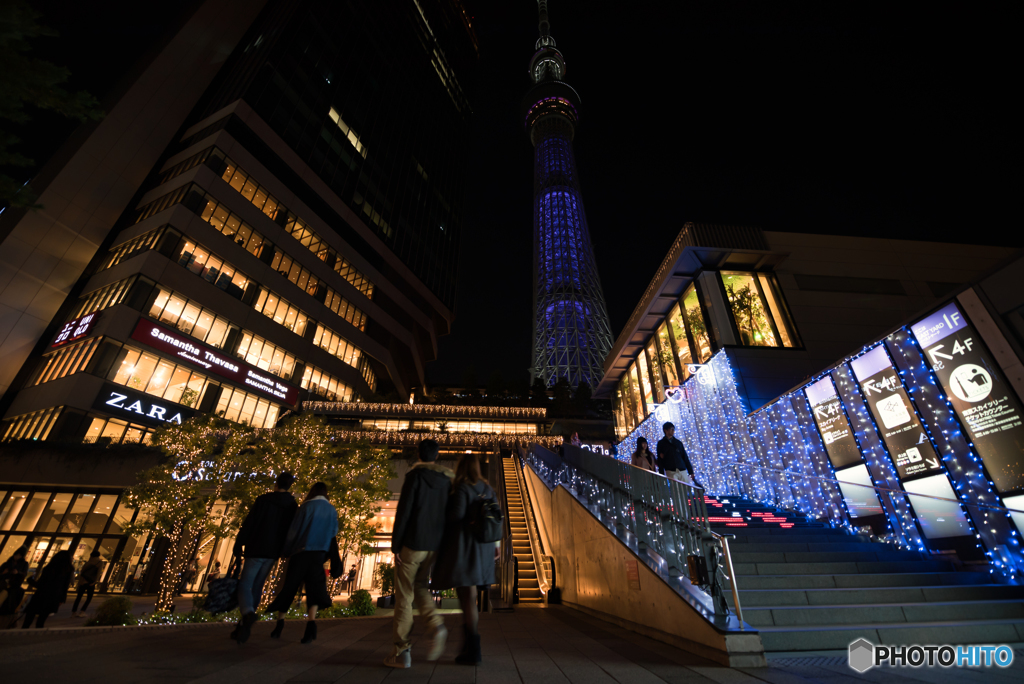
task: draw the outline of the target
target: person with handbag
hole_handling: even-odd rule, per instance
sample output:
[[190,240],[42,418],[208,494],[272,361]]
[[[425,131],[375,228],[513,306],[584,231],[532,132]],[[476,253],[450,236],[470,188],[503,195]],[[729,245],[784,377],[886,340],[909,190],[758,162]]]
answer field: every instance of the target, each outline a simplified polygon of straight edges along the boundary
[[478,628],[478,612],[477,601],[478,587],[488,587],[495,582],[495,542],[500,539],[502,518],[493,489],[482,476],[478,455],[467,453],[460,457],[446,510],[446,525],[431,585],[434,590],[456,589],[463,615],[465,639],[463,649],[455,661],[460,664],[479,665],[482,661]]
[[258,620],[255,610],[259,605],[267,577],[281,555],[289,528],[299,507],[289,490],[295,479],[290,472],[282,472],[277,476],[273,490],[258,497],[243,522],[235,541],[234,556],[245,558],[237,587],[239,608],[242,617],[231,637],[243,644],[249,638],[252,625]]
[[429,577],[444,532],[446,506],[454,472],[436,462],[439,452],[438,442],[425,438],[418,444],[419,460],[405,476],[400,497],[396,510],[391,549],[395,559],[395,610],[393,618],[393,650],[383,663],[388,667],[411,668],[411,633],[413,625],[413,602],[429,626],[427,660],[436,660],[442,654],[447,638],[447,631],[442,617],[437,611],[429,587]]
[[317,637],[316,614],[318,609],[330,607],[332,600],[327,590],[324,564],[328,559],[328,552],[337,547],[336,537],[339,529],[337,511],[327,498],[328,491],[326,483],[317,482],[310,489],[289,528],[281,554],[289,559],[282,587],[268,609],[278,613],[278,620],[270,638],[280,638],[284,625],[284,617],[301,585],[305,586],[307,605],[307,621],[304,635],[300,642],[304,644],[311,643]]

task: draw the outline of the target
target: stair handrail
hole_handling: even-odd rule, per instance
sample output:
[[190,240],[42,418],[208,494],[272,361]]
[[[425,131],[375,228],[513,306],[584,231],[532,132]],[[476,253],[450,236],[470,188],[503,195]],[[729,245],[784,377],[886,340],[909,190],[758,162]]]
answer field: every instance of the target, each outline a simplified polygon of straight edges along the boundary
[[535,566],[540,591],[543,597],[546,597],[552,585],[551,579],[549,575],[549,565],[551,558],[545,554],[536,519],[522,469],[523,462],[514,455],[513,458],[518,485],[527,525],[528,537]]
[[865,488],[902,496],[911,496],[961,504],[968,507],[984,508],[1005,513],[1013,513],[1024,514],[1024,510],[1009,508],[992,504],[973,502],[967,502],[949,498],[911,492],[901,489],[897,489],[875,485],[869,485],[804,473],[799,473],[780,468],[775,468],[748,463],[729,461],[722,461],[721,465],[733,465],[757,468],[761,470],[770,471],[803,479],[810,479],[823,480],[828,482]]
[[[497,480],[499,500],[503,502],[506,512],[503,522],[502,531],[500,563],[502,599],[510,605],[514,604],[515,572],[515,560],[512,550],[511,526],[507,510],[507,491],[504,473],[504,460],[502,456]],[[499,449],[499,458],[501,453]]]
[[[722,578],[728,576],[736,600],[739,589],[725,538],[711,531],[703,488],[683,483],[612,458],[570,445],[563,445],[561,457],[534,443],[527,460],[535,472],[551,486],[563,485],[617,536],[642,558],[650,558],[648,565],[672,586],[695,599],[707,615],[726,616],[731,612],[722,592]],[[697,564],[690,568],[691,558]],[[738,628],[746,629],[741,621]]]

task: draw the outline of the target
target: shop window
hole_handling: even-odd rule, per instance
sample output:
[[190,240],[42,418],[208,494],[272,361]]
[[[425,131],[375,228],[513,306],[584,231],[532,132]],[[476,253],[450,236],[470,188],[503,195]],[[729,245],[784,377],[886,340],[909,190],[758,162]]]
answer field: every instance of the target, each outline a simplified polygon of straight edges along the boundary
[[245,423],[258,428],[272,428],[276,423],[278,415],[279,407],[264,399],[258,398],[243,391],[224,386],[216,408],[216,413],[231,421]]
[[0,549],[0,564],[4,563],[13,555],[15,551],[25,546],[27,541],[28,537],[24,535],[11,535],[8,538],[2,549]]
[[621,407],[621,411],[623,418],[623,425],[627,432],[632,430],[636,424],[635,418],[636,414],[632,401],[632,395],[630,390],[628,373],[622,376],[619,383],[618,393],[620,398]]
[[636,423],[638,425],[646,418],[646,412],[637,375],[636,363],[632,363],[629,369],[628,374],[632,403],[635,409]]
[[109,419],[101,417],[94,417],[88,427],[83,442],[92,443],[102,440],[115,444],[122,443],[139,443],[146,444],[150,443],[153,434],[152,430],[143,426],[131,424],[117,419]]
[[123,534],[125,529],[131,522],[135,512],[135,508],[131,507],[123,497],[111,518],[111,524],[108,533],[113,534]]
[[768,347],[793,346],[793,339],[788,328],[789,324],[781,309],[781,302],[776,291],[769,287],[767,293],[761,284],[771,285],[769,276],[761,274],[724,271],[720,274],[740,339],[740,344],[747,346],[764,346]]
[[226,319],[171,291],[160,288],[148,315],[216,348],[222,348],[227,338],[228,333],[232,326]]
[[304,371],[300,387],[325,397],[332,401],[351,402],[359,399],[350,387],[336,378],[312,366],[307,366]]
[[8,530],[12,528],[15,521],[22,510],[28,498],[29,491],[13,491],[4,503],[4,507],[0,515],[0,529]]
[[655,402],[646,356],[642,348],[636,360],[637,371],[639,375],[640,385],[643,395],[645,401],[646,411],[649,415]]
[[[187,406],[194,406],[209,382],[206,377],[189,369],[185,366],[178,365],[149,353],[125,347],[125,356],[110,379],[115,383]],[[120,442],[129,424],[121,422],[120,427],[115,424],[104,429],[97,437],[109,437],[112,442]]]
[[237,355],[248,363],[261,369],[267,371],[287,380],[291,378],[296,361],[295,356],[287,352],[282,348],[268,342],[262,338],[245,331]]
[[37,525],[36,531],[43,532],[56,532],[63,516],[70,505],[73,495],[70,493],[56,493],[44,512]]
[[[664,383],[666,387],[677,386],[682,383],[677,371],[676,363],[672,345],[671,334],[668,323],[661,323],[657,331],[657,358],[664,376]],[[678,312],[678,304],[673,311]]]
[[82,527],[88,514],[96,500],[97,495],[90,493],[81,493],[77,495],[71,508],[65,516],[58,530],[61,533],[69,533],[74,534],[82,531]]
[[709,332],[701,310],[699,298],[695,286],[691,284],[682,297],[683,316],[686,327],[695,346],[694,358],[696,363],[703,363],[711,358],[712,352]]
[[17,531],[30,532],[35,530],[37,524],[42,516],[49,498],[49,493],[42,493],[36,492],[26,499],[21,513],[21,517],[17,524]]
[[657,342],[655,338],[652,338],[646,349],[647,358],[650,372],[651,381],[657,403],[665,402],[665,385],[662,373],[661,366],[657,349]]

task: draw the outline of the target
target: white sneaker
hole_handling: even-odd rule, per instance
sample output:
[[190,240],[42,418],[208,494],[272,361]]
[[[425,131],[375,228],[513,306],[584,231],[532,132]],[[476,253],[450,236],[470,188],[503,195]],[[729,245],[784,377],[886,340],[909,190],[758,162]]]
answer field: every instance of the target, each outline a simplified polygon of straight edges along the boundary
[[429,640],[428,651],[426,658],[429,661],[435,661],[443,654],[446,643],[448,632],[444,624],[439,624],[428,636]]
[[390,655],[384,660],[383,664],[389,667],[401,669],[406,669],[411,667],[411,649],[407,649],[396,655],[394,654]]

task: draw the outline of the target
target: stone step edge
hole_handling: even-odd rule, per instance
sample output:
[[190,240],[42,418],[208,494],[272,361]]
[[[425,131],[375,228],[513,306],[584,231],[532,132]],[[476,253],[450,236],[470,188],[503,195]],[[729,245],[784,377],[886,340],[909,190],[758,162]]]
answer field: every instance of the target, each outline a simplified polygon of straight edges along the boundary
[[[959,601],[944,601],[921,603],[880,603],[846,604],[798,605],[766,606],[753,606],[745,607],[744,611],[783,610],[798,609],[807,610],[857,608],[906,607],[937,606],[951,606],[956,607],[974,605],[983,605],[1024,603],[1024,598],[1016,599],[975,599]],[[1020,618],[1024,622],[1024,615]]]
[[1019,624],[1024,625],[1024,618],[1007,618],[1003,619],[942,621],[894,623],[866,623],[855,625],[803,625],[790,627],[768,626],[758,626],[756,630],[762,632],[808,632],[865,630],[884,629],[909,629],[916,628],[968,626],[973,627],[991,625]]

